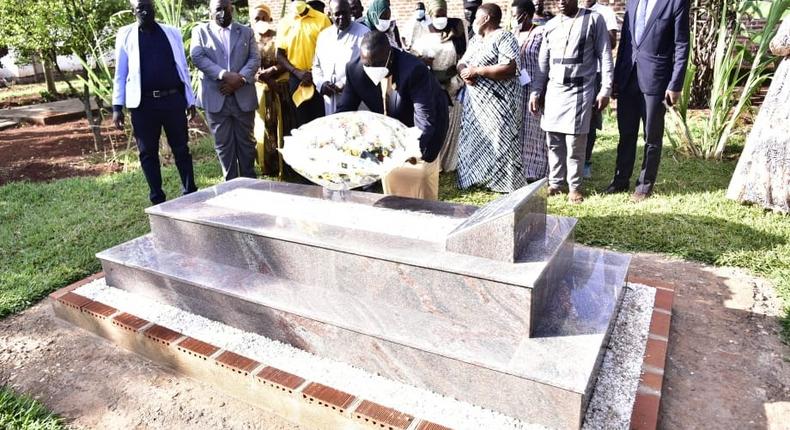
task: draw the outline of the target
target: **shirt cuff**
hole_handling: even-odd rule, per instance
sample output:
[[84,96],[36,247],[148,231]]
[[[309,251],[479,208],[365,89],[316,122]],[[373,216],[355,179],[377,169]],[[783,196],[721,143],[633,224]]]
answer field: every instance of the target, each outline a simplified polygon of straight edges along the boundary
[[219,73],[218,78],[218,80],[222,80],[224,76],[227,71],[228,70],[223,70]]
[[123,106],[121,105],[113,105],[112,109],[114,113],[115,112],[122,112],[123,110]]

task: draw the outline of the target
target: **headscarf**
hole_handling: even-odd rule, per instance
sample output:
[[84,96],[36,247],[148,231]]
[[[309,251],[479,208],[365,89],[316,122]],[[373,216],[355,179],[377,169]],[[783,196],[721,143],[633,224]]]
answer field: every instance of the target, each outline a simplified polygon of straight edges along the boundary
[[254,8],[259,11],[263,11],[267,13],[269,17],[269,18],[273,18],[272,13],[270,7],[265,4],[260,4]]
[[364,24],[372,30],[376,30],[376,24],[378,24],[380,15],[386,10],[390,8],[390,0],[373,0],[368,7],[365,18]]
[[438,9],[443,9],[447,12],[447,4],[446,0],[429,0],[427,4],[427,11],[428,15],[433,16]]

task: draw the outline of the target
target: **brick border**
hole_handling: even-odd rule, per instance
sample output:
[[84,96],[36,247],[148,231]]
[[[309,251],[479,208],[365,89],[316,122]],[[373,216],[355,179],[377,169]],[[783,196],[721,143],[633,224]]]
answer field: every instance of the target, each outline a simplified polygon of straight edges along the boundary
[[671,322],[672,308],[676,286],[661,280],[629,275],[627,283],[636,283],[646,285],[656,289],[655,302],[650,324],[649,333],[643,361],[640,379],[632,412],[630,426],[631,430],[655,430],[658,426],[663,383],[667,356]]
[[364,430],[451,429],[313,381],[301,377],[155,324],[138,317],[77,294],[74,290],[103,276],[102,272],[53,292],[49,296],[55,314],[61,318],[158,363],[173,368],[183,374],[210,383],[230,395],[257,407],[263,407],[285,418],[309,428],[332,429],[340,428]]
[[[216,386],[232,396],[258,407],[262,406],[260,399],[261,391],[272,400],[271,411],[295,422],[310,427],[332,429],[341,425],[345,428],[397,430],[406,428],[424,430],[434,429],[447,430],[451,429],[323,385],[196,339],[151,323],[143,319],[74,293],[72,291],[105,275],[100,272],[49,294],[54,311],[59,317],[159,363]],[[640,283],[656,289],[655,303],[638,387],[631,417],[630,428],[634,430],[655,430],[658,424],[675,286],[664,281],[628,275],[628,283]]]

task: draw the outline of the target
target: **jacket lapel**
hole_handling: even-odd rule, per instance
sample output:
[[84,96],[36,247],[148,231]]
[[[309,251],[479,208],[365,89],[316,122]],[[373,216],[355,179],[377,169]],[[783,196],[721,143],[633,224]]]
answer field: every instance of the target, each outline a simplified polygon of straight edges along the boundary
[[662,15],[664,10],[672,0],[656,0],[659,4],[654,5],[653,9],[646,23],[643,36],[641,42],[640,40],[640,45],[647,39],[647,35],[651,29],[652,25],[654,24],[657,17]]
[[230,41],[229,39],[230,52],[228,52],[228,58],[233,53],[234,49],[240,38],[241,26],[233,21],[229,29],[230,31]]
[[224,53],[229,56],[229,53],[225,52],[225,46],[219,33],[219,27],[213,23],[209,23],[207,26],[209,35],[214,39],[214,43],[222,53]]

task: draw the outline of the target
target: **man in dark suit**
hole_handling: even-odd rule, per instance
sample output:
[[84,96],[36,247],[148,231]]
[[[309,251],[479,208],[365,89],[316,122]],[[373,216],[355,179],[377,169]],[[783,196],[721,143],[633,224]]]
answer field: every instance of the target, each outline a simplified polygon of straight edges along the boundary
[[615,193],[628,191],[636,155],[636,147],[640,121],[644,122],[645,148],[641,171],[631,200],[638,202],[647,198],[652,194],[658,171],[663,143],[665,104],[673,105],[678,101],[683,85],[689,51],[689,11],[688,0],[628,0],[614,74],[614,94],[618,101],[617,109],[618,125],[620,135],[617,152],[617,162],[614,178],[605,193]]
[[383,179],[384,193],[409,197],[433,199],[438,198],[438,179],[440,167],[436,161],[447,133],[449,122],[448,97],[426,65],[411,54],[392,48],[385,33],[373,31],[363,36],[359,59],[348,64],[346,70],[347,81],[337,106],[337,112],[357,111],[362,101],[373,112],[383,114],[399,120],[407,126],[419,128],[422,132],[420,139],[421,160],[410,159],[411,164]]

